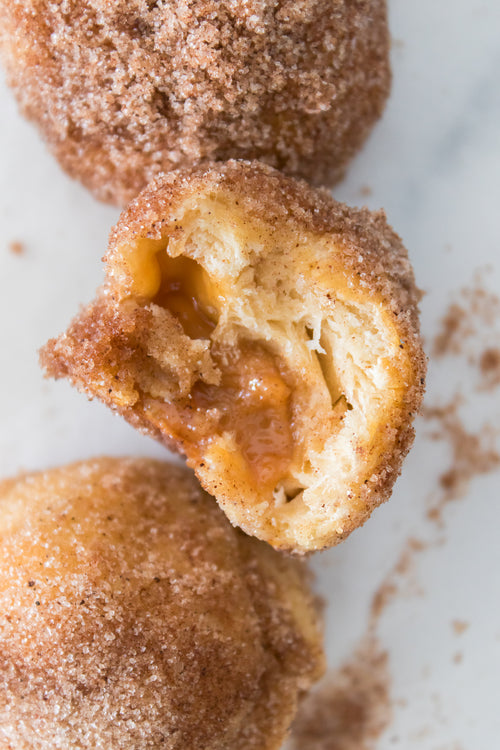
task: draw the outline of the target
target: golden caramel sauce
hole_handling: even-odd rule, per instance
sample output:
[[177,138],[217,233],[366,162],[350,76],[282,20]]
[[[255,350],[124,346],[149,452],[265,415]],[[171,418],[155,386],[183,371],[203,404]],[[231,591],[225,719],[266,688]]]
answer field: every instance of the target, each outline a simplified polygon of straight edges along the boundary
[[[285,476],[293,457],[293,439],[291,423],[291,391],[280,370],[277,358],[261,344],[247,342],[236,348],[220,350],[212,343],[211,356],[221,372],[220,385],[210,385],[200,381],[196,382],[188,399],[180,403],[165,405],[167,427],[174,436],[181,439],[188,457],[199,458],[206,443],[226,431],[232,434],[256,482],[266,485],[273,485]],[[206,273],[198,263],[186,257],[170,258],[165,252],[159,259],[162,272],[162,282],[153,302],[169,310],[180,322],[186,334],[192,338],[209,339],[217,323],[217,311],[210,305],[209,286]]]
[[220,414],[217,429],[219,433],[226,431],[234,434],[234,438],[255,478],[262,484],[274,484],[286,474],[293,455],[293,437],[291,427],[290,389],[283,379],[274,357],[262,345],[246,343],[239,350],[231,352],[223,365],[220,358],[213,352],[214,357],[222,372],[221,384],[217,386],[196,382],[191,394],[191,400],[196,411],[216,408]]
[[187,336],[194,339],[208,339],[216,326],[217,316],[215,309],[207,304],[202,305],[199,299],[206,287],[206,271],[195,261],[186,257],[171,258],[165,253],[160,253],[158,257],[162,275],[162,279],[159,290],[153,299],[154,303],[170,311],[180,322]]

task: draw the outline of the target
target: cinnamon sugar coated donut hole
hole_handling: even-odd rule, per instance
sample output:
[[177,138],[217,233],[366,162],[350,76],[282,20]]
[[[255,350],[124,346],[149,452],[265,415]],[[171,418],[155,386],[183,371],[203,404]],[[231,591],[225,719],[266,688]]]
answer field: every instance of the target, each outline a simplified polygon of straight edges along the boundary
[[308,589],[304,567],[235,530],[186,470],[148,459],[99,459],[0,483],[0,746],[9,750],[95,748],[202,750],[278,750],[293,716],[299,694],[322,674],[323,660],[316,604]]
[[383,213],[351,208],[334,200],[325,190],[314,189],[259,162],[230,161],[224,164],[169,172],[155,180],[126,208],[110,235],[104,285],[98,289],[94,301],[82,308],[63,334],[49,341],[41,351],[41,363],[49,376],[68,379],[89,397],[97,397],[137,428],[184,455],[205,489],[216,499],[234,525],[282,550],[304,553],[336,545],[366,521],[378,504],[388,499],[414,437],[413,422],[423,398],[426,364],[420,334],[418,304],[420,295],[406,250]]
[[329,185],[340,179],[350,158],[357,152],[381,113],[390,88],[389,43],[386,0],[125,0],[1,0],[0,50],[10,83],[25,115],[37,124],[63,168],[89,188],[99,199],[125,205],[159,172],[203,162],[233,158],[260,159],[289,174],[301,176],[314,183]]

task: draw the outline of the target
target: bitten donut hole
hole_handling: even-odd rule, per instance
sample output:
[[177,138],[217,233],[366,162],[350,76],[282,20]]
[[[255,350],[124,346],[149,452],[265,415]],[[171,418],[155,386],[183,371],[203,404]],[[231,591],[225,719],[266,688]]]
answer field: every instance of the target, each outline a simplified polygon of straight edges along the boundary
[[49,342],[40,355],[47,371],[56,377],[68,377],[82,390],[103,400],[135,426],[185,455],[204,488],[218,501],[232,523],[282,549],[304,552],[337,544],[367,519],[374,507],[387,498],[412,440],[412,417],[420,404],[425,366],[418,329],[417,292],[405,250],[381,214],[348,208],[258,163],[230,162],[193,171],[165,174],[132,203],[111,233],[105,282],[94,300],[75,319],[63,336]]

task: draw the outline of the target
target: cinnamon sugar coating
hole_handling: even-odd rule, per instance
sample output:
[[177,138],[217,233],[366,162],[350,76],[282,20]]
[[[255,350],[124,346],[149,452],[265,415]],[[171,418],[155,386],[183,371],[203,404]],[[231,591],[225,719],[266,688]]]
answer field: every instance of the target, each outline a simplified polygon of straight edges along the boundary
[[0,50],[9,80],[24,114],[36,123],[64,169],[103,200],[125,205],[160,171],[231,158],[260,159],[289,174],[301,176],[317,184],[331,184],[341,178],[349,160],[358,151],[383,109],[390,87],[389,46],[386,0],[167,0],[66,0],[57,3],[46,0],[1,0]]
[[417,289],[406,251],[383,215],[338,204],[326,191],[315,190],[260,163],[234,162],[164,175],[146,189],[123,214],[111,234],[106,264],[106,281],[93,302],[76,317],[65,334],[47,344],[41,355],[42,364],[53,377],[67,377],[81,390],[100,399],[140,429],[185,455],[204,486],[217,500],[233,524],[281,549],[305,552],[335,545],[365,521],[378,504],[388,498],[414,436],[412,423],[424,391],[425,363],[419,332]]
[[278,750],[294,714],[299,693],[322,674],[323,660],[317,610],[307,585],[304,566],[235,531],[188,471],[153,460],[101,458],[0,483],[0,746],[9,750],[69,750],[84,748],[199,750]]

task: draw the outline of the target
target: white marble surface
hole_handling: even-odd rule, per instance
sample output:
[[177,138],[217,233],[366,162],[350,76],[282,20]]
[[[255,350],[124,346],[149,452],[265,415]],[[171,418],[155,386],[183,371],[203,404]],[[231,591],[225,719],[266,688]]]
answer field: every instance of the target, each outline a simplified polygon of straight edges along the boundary
[[[401,579],[400,593],[386,607],[377,625],[378,636],[389,651],[394,719],[378,743],[379,750],[395,747],[415,750],[492,750],[500,745],[500,551],[497,528],[500,523],[499,472],[474,478],[465,497],[445,507],[442,529],[425,518],[440,472],[449,464],[449,443],[429,440],[431,424],[420,421],[418,438],[390,502],[376,512],[370,522],[340,547],[315,558],[318,586],[328,601],[327,649],[332,667],[346,658],[366,631],[370,599],[399,558],[409,536],[425,540],[430,546],[415,556],[413,570]],[[427,293],[422,304],[423,331],[430,343],[439,320],[462,286],[470,286],[476,270],[488,268],[483,275],[487,288],[500,293],[500,227],[498,206],[500,195],[500,5],[498,0],[455,0],[451,2],[392,0],[390,4],[394,85],[387,112],[335,195],[347,202],[385,208],[392,224],[404,239],[413,260],[419,284]],[[63,175],[30,125],[19,117],[9,92],[0,84],[0,349],[1,353],[0,426],[0,472],[2,476],[102,453],[164,455],[163,449],[138,434],[96,402],[90,404],[65,383],[44,381],[37,364],[37,348],[50,336],[60,332],[81,303],[91,298],[102,273],[100,260],[116,210],[97,204],[83,189]],[[500,392],[477,392],[477,372],[462,355],[430,362],[428,404],[448,403],[458,390],[464,393],[463,415],[469,429],[480,433],[485,421],[500,425]],[[476,354],[484,343],[500,337],[500,320],[469,345]],[[20,257],[9,251],[11,241],[22,241],[27,251]],[[453,633],[453,620],[469,623],[461,637]],[[459,664],[453,658],[458,652],[464,656]]]

